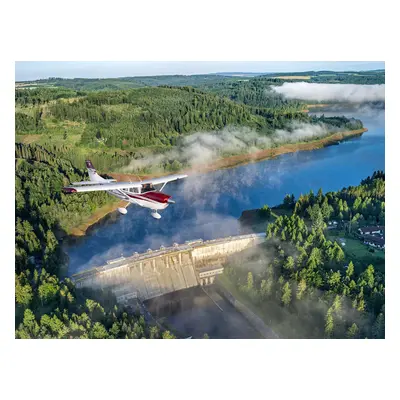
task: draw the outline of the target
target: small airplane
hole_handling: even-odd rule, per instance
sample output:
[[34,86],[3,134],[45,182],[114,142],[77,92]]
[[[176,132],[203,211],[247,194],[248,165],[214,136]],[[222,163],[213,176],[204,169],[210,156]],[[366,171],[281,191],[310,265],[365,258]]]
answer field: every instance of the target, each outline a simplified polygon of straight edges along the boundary
[[[186,178],[188,175],[173,175],[141,181],[131,182],[118,182],[114,179],[106,179],[100,176],[97,172],[90,160],[86,160],[86,165],[89,175],[90,181],[74,182],[71,186],[63,187],[63,192],[69,194],[78,192],[105,191],[114,196],[123,200],[127,201],[127,205],[117,209],[123,215],[127,214],[126,206],[131,203],[147,208],[151,209],[151,216],[156,219],[162,218],[158,211],[167,208],[169,204],[175,203],[170,196],[162,192],[167,183],[181,179]],[[163,185],[157,189],[154,185]]]

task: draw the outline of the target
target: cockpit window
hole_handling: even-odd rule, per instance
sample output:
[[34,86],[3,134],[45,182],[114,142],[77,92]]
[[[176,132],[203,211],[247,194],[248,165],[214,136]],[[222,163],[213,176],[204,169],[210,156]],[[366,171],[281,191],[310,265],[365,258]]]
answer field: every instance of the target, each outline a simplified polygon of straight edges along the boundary
[[143,183],[141,192],[144,193],[150,191],[154,191],[155,189],[155,187],[151,184],[144,184]]

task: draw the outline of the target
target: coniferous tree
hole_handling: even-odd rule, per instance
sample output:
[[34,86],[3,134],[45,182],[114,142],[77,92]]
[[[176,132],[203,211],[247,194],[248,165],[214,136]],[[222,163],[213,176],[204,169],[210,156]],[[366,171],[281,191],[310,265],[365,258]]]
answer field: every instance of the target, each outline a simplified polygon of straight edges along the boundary
[[286,282],[284,286],[282,288],[282,299],[281,297],[282,302],[285,306],[289,306],[291,302],[292,295],[291,288],[289,284],[289,282]]
[[354,322],[349,328],[346,334],[347,338],[355,339],[359,337],[359,329],[358,327]]
[[334,330],[334,320],[332,314],[332,308],[328,309],[325,319],[325,335],[327,338],[331,338],[333,334]]

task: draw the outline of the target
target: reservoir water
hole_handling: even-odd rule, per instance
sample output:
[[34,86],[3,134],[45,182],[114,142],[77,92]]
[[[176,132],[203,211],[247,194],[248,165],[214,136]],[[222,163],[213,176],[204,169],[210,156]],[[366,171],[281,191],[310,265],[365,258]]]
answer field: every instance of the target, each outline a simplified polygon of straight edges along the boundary
[[166,246],[198,238],[209,239],[239,234],[239,227],[238,219],[244,210],[258,208],[266,204],[272,206],[281,203],[286,194],[293,194],[297,197],[311,189],[316,193],[320,187],[325,192],[338,190],[344,187],[359,184],[361,180],[376,171],[385,169],[385,137],[384,110],[364,108],[353,110],[340,110],[324,111],[325,116],[343,115],[361,119],[368,130],[360,137],[318,150],[283,155],[278,158],[209,173],[192,176],[183,181],[168,184],[164,191],[172,196],[176,203],[162,212],[162,219],[156,220],[151,217],[149,210],[132,205],[128,208],[128,215],[111,214],[100,223],[90,229],[86,236],[65,247],[70,259],[69,274],[91,267],[104,264],[107,260],[138,252],[145,252],[148,248],[157,249],[162,245]]

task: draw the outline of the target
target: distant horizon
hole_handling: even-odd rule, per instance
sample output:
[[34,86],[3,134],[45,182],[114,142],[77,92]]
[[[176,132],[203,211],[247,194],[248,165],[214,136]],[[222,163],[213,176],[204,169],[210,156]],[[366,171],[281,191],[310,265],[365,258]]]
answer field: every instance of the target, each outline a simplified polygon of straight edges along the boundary
[[102,61],[98,62],[74,61],[16,61],[15,66],[15,82],[43,80],[52,78],[73,79],[114,79],[130,77],[172,76],[177,75],[183,76],[198,75],[233,74],[250,74],[254,75],[288,73],[299,73],[313,71],[351,72],[356,71],[364,71],[385,70],[385,63],[376,61],[354,62],[309,62],[305,61],[287,62],[128,62]]

